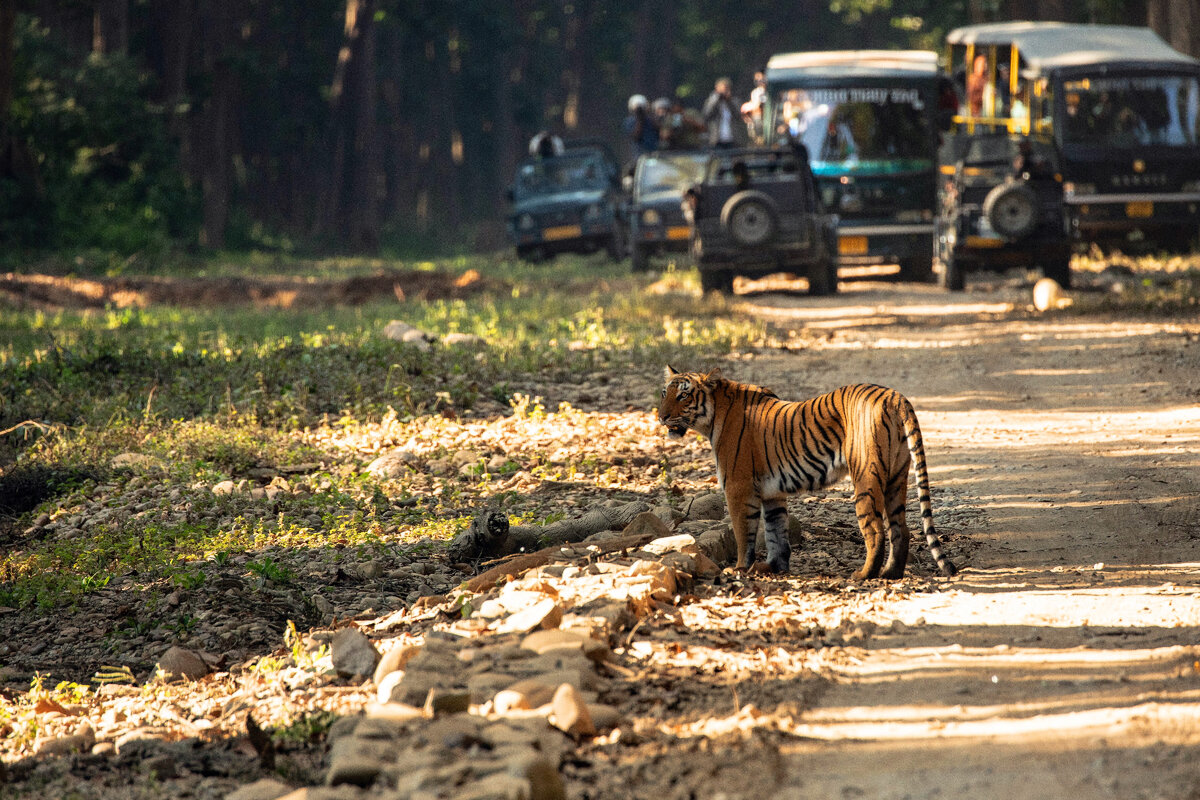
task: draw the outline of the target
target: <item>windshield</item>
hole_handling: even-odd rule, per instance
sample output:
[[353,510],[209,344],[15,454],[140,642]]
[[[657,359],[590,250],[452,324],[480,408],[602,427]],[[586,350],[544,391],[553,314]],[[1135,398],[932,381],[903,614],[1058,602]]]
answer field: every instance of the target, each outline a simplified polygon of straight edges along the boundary
[[924,100],[919,90],[905,87],[877,88],[835,88],[793,89],[780,92],[774,105],[776,131],[801,141],[808,149],[815,173],[849,171],[856,167],[876,169],[916,169],[931,164],[934,139]]
[[1200,87],[1195,76],[1106,76],[1098,78],[1082,78],[1065,81],[1063,87],[1066,109],[1062,129],[1063,143],[1126,147],[1145,145],[1185,146],[1197,144],[1200,134]]
[[702,180],[704,169],[708,159],[707,154],[692,156],[670,156],[666,157],[648,156],[642,158],[639,166],[637,192],[641,195],[673,191],[681,192],[693,184]]
[[607,188],[611,179],[610,170],[604,159],[595,153],[568,153],[561,156],[526,162],[519,167],[515,182],[514,191],[516,197],[526,197],[538,195],[580,191],[602,191]]

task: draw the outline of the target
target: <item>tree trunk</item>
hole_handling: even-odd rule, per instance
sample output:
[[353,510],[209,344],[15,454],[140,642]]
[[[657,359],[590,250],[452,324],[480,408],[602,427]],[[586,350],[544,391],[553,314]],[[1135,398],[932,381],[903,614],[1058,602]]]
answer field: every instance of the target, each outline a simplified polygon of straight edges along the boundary
[[13,130],[11,122],[11,106],[14,94],[14,65],[16,0],[0,0],[0,180],[11,180],[16,184],[18,191],[14,200],[18,206],[44,197],[44,189],[38,164],[24,140]]
[[232,186],[231,169],[238,88],[237,77],[230,62],[231,48],[235,42],[233,4],[237,0],[219,0],[210,5],[210,12],[204,16],[208,24],[201,26],[205,74],[211,75],[211,92],[202,105],[192,132],[197,171],[202,192],[202,211],[203,217],[200,242],[205,248],[216,249],[224,248],[229,216]]
[[318,220],[318,227],[332,222],[345,233],[350,248],[373,250],[378,248],[380,221],[380,164],[381,160],[376,112],[377,105],[375,11],[375,0],[347,0],[343,44],[339,54],[330,88],[331,126],[330,176],[326,187],[325,211]]
[[93,33],[92,52],[100,55],[127,54],[129,39],[129,13],[128,0],[97,0],[93,15]]
[[13,98],[14,78],[13,71],[15,18],[16,14],[15,0],[0,0],[0,132],[7,136],[10,108]]

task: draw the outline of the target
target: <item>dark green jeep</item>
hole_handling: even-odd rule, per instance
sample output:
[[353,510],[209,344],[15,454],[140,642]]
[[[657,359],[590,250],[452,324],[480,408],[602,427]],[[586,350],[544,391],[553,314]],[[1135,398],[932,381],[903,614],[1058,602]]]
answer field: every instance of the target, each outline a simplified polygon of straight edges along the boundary
[[561,154],[547,157],[530,157],[520,164],[510,191],[511,209],[508,221],[509,233],[515,244],[518,257],[531,261],[541,261],[563,252],[590,253],[605,249],[613,260],[620,260],[626,255],[621,218],[623,205],[617,164],[606,146],[593,144],[568,145]]
[[709,156],[702,181],[689,189],[684,196],[684,209],[691,228],[692,253],[705,291],[732,292],[735,276],[758,277],[774,273],[791,273],[807,279],[810,294],[821,295],[837,292],[837,217],[822,212],[805,149],[801,145],[773,148],[715,150]]

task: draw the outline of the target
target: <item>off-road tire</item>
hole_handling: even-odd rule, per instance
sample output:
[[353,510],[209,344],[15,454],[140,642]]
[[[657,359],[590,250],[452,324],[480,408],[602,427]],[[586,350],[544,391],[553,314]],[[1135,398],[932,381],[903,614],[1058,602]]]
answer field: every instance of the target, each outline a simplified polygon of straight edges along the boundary
[[634,242],[630,247],[631,265],[631,270],[636,273],[641,272],[645,272],[649,270],[649,255],[646,249]]
[[758,247],[766,245],[773,241],[778,231],[779,223],[779,215],[775,201],[767,194],[753,190],[744,190],[733,195],[722,207],[720,218],[722,226],[733,241],[742,247]]
[[735,275],[734,271],[729,269],[701,269],[700,274],[701,289],[705,293],[715,291],[725,295],[733,294],[733,282]]
[[1038,225],[1040,208],[1037,194],[1024,181],[1010,181],[993,188],[987,195],[982,206],[982,212],[994,231],[1009,240],[1019,240],[1031,234]]

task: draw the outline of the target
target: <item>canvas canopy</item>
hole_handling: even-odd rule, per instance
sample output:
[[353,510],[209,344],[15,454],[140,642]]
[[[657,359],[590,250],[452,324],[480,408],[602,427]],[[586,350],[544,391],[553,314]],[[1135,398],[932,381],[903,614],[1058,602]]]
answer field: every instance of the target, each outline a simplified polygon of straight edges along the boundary
[[961,27],[950,32],[946,38],[949,45],[1000,46],[1016,45],[1029,73],[1042,73],[1062,68],[1107,63],[1183,65],[1200,65],[1199,61],[1175,50],[1152,30],[1143,27],[1045,22],[1002,22]]

